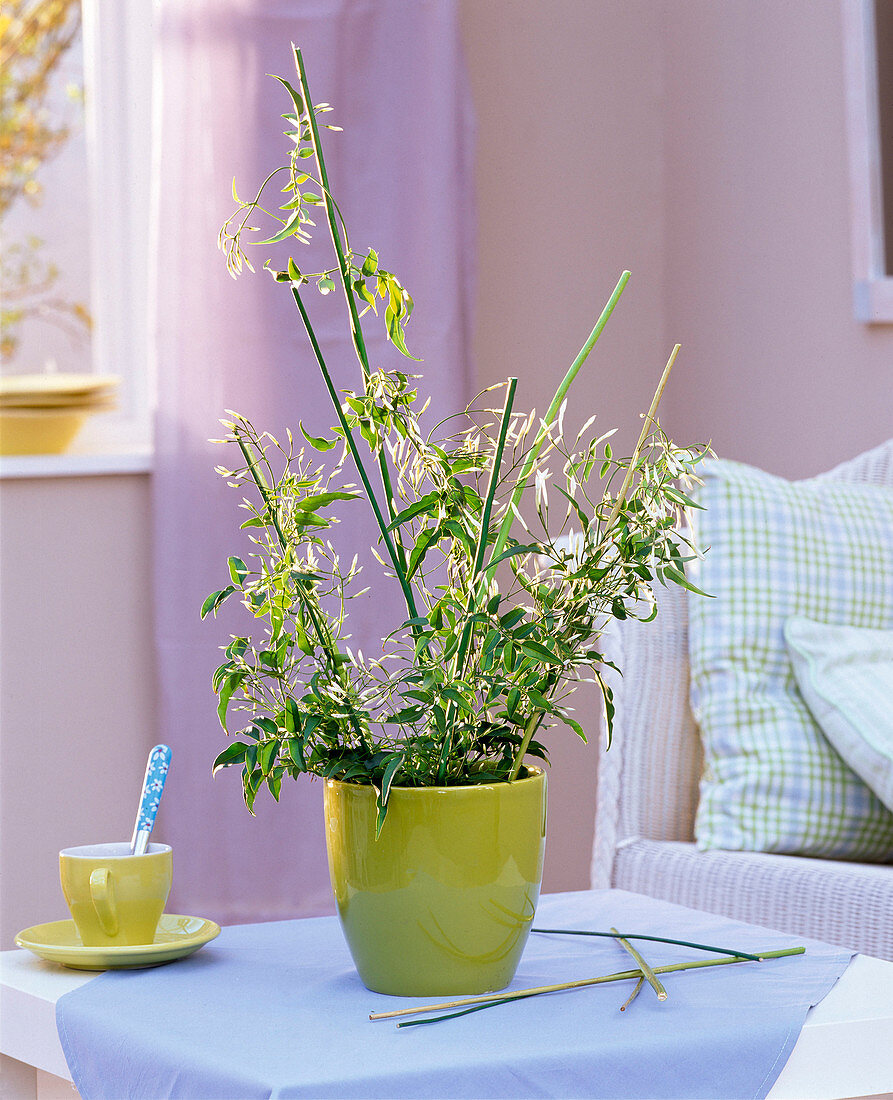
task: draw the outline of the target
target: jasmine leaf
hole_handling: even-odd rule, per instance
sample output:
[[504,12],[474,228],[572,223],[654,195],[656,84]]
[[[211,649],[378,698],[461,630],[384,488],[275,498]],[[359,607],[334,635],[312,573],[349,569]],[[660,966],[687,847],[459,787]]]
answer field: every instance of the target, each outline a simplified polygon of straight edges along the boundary
[[213,592],[207,597],[202,606],[200,614],[200,618],[203,620],[213,611],[216,617],[217,608],[237,589],[233,586],[228,586],[227,588]]
[[214,761],[212,767],[212,775],[216,775],[219,770],[244,761],[246,752],[250,746],[242,742],[234,742],[221,752]]
[[266,245],[280,242],[297,233],[301,230],[301,216],[299,210],[288,220],[282,229],[273,236],[259,243]]
[[245,578],[248,573],[248,569],[244,561],[240,558],[232,555],[228,560],[229,572],[234,585],[241,586],[244,582]]
[[544,645],[535,641],[523,641],[520,647],[523,653],[537,661],[554,664],[563,664],[562,659]]
[[482,572],[486,572],[492,569],[505,560],[517,555],[541,552],[542,547],[538,544],[532,544],[530,545],[520,545],[512,547],[505,551],[487,564]]
[[314,511],[319,508],[325,507],[338,500],[352,500],[357,498],[361,495],[355,492],[339,491],[331,491],[317,494],[309,495],[300,500],[295,502],[297,507],[304,511]]
[[430,492],[408,507],[397,514],[387,527],[388,532],[393,530],[424,512],[433,514],[439,502],[439,495],[434,492]]
[[[305,105],[302,97],[287,80],[275,75],[275,79],[279,81],[287,90],[295,106],[296,117],[295,121],[299,121],[305,115]],[[288,117],[283,115],[282,117]]]
[[688,581],[683,572],[677,568],[671,565],[665,565],[660,571],[664,577],[675,582],[684,588],[698,595],[710,598],[714,598],[711,594],[707,593]]
[[415,574],[432,544],[435,543],[439,532],[437,528],[426,528],[421,531],[410,555],[406,576],[407,580],[411,579]]
[[299,429],[307,442],[316,450],[323,452],[328,451],[337,446],[337,440],[331,440],[316,436],[310,435],[304,428],[303,424],[299,420]]

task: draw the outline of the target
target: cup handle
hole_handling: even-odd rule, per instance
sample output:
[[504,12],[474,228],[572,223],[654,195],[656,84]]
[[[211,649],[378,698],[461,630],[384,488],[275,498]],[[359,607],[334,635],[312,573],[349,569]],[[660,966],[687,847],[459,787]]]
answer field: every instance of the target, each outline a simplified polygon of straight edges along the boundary
[[118,931],[118,923],[115,908],[115,901],[113,879],[108,868],[97,868],[91,873],[89,882],[91,896],[94,908],[104,931],[109,936],[115,936]]

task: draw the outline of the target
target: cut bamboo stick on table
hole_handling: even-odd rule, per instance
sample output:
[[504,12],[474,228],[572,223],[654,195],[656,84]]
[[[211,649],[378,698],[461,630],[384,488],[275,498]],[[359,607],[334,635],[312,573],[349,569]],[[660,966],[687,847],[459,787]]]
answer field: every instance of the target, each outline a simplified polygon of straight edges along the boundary
[[[629,941],[622,936],[616,928],[612,927],[610,930],[620,944],[633,958],[637,963],[643,976],[653,988],[659,1001],[664,1001],[669,997],[665,988],[656,976],[653,970],[640,953],[633,947]],[[634,998],[638,990],[634,990],[630,1002]]]
[[632,992],[626,1001],[621,1005],[620,1010],[622,1012],[626,1010],[638,995],[642,988],[645,980],[643,976],[640,976]]
[[[480,996],[395,1010],[389,1012],[369,1014],[369,1020],[381,1020],[474,1006],[492,1004],[550,993],[569,991],[624,980],[639,980],[642,976],[641,970],[635,969],[586,979]],[[732,964],[742,964],[752,961],[736,956],[671,964],[653,968],[655,975]],[[805,953],[804,946],[773,951],[758,952],[759,961],[797,955]]]

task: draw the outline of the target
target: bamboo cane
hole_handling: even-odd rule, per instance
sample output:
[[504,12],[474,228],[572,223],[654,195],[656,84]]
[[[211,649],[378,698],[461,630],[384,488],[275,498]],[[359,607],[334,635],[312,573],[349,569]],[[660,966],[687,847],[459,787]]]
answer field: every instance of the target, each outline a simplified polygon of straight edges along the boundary
[[621,945],[634,959],[638,964],[643,977],[648,981],[656,993],[658,1000],[663,1001],[667,999],[668,995],[665,988],[656,976],[653,970],[640,953],[633,947],[631,943],[620,934],[616,928],[612,927],[610,931]]
[[[380,1020],[479,1005],[496,1004],[500,1002],[525,998],[542,994],[574,990],[591,986],[632,979],[638,980],[643,974],[637,969],[601,976],[507,992],[497,993],[380,1013],[370,1013],[369,1020]],[[751,961],[735,956],[671,964],[652,968],[656,974],[661,974]],[[805,953],[805,946],[773,951],[759,952],[759,961]]]
[[644,984],[644,977],[640,977],[637,982],[632,992],[626,1001],[621,1005],[620,1010],[622,1012],[626,1010],[637,996],[641,990]]

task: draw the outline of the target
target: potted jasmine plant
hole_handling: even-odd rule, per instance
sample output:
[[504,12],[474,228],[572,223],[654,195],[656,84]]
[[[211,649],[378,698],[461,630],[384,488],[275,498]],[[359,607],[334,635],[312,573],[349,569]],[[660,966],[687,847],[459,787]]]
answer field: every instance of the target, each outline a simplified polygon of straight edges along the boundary
[[[405,356],[412,297],[373,249],[354,251],[329,186],[319,129],[328,105],[312,105],[300,50],[295,50],[296,83],[277,77],[289,98],[285,132],[293,145],[287,160],[249,200],[242,200],[219,236],[232,275],[250,268],[242,239],[260,217],[273,219],[265,244],[306,241],[317,210],[325,217],[333,249],[330,268],[309,274],[293,257],[271,274],[293,298],[338,422],[328,437],[289,434],[282,444],[235,413],[225,422],[238,462],[218,471],[242,490],[254,554],[229,558],[229,583],[204,601],[203,618],[235,596],[264,627],[259,635],[231,637],[213,682],[221,724],[234,738],[214,761],[214,769],[239,766],[248,810],[264,785],[278,802],[283,779],[307,773],[324,779],[330,871],[342,926],[362,980],[373,990],[408,996],[499,990],[512,979],[533,918],[542,874],[545,822],[544,731],[562,725],[586,739],[567,702],[577,683],[589,679],[602,688],[610,742],[612,695],[601,674],[600,635],[612,617],[655,615],[653,583],[690,585],[683,569],[693,550],[677,530],[680,511],[692,503],[684,491],[705,448],[676,447],[660,429],[655,412],[678,346],[667,364],[632,456],[620,459],[588,423],[572,440],[562,430],[566,393],[614,308],[629,275],[624,274],[542,419],[515,410],[516,378],[483,394],[459,416],[425,416],[410,373],[371,370],[363,338],[363,314],[381,312],[390,340]],[[346,645],[346,611],[359,583],[356,559],[345,565],[328,537],[334,511],[363,505],[375,514],[383,585],[398,585],[405,609],[378,654],[363,656]],[[356,390],[336,393],[304,300],[312,287],[344,301],[359,368]],[[275,214],[262,208],[265,189],[275,179],[287,198]],[[357,484],[346,479],[348,457],[360,475]]]

